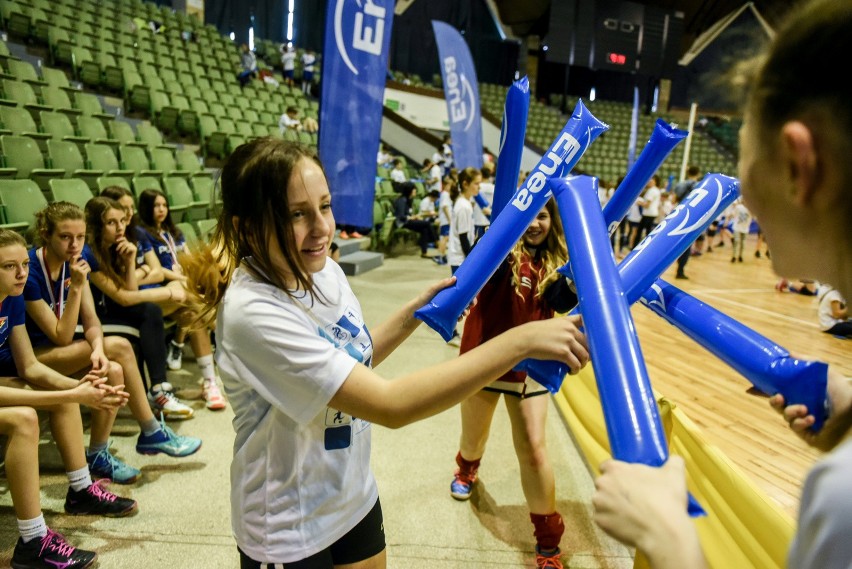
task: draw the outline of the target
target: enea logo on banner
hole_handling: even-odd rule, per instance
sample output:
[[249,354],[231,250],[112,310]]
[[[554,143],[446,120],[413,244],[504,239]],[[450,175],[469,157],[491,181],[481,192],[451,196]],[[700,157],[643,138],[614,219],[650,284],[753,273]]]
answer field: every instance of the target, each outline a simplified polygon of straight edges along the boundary
[[447,87],[446,91],[450,112],[450,123],[457,123],[465,122],[464,130],[468,131],[473,121],[474,115],[473,111],[475,103],[473,89],[467,77],[462,73],[457,72],[457,65],[455,57],[450,56],[443,59],[444,74]]
[[[376,5],[372,0],[337,0],[334,16],[334,29],[337,48],[341,58],[354,75],[358,75],[358,70],[350,58],[350,50],[358,50],[374,56],[381,56],[384,38],[386,11],[384,7]],[[351,41],[347,40],[351,32]]]

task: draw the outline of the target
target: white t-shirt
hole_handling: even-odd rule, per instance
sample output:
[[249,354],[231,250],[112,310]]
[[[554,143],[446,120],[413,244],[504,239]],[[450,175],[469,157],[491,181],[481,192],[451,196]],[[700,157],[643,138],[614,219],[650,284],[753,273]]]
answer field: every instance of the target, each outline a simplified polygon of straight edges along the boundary
[[405,173],[403,170],[394,168],[390,172],[390,176],[391,180],[398,183],[402,183],[408,180]]
[[642,213],[639,206],[637,201],[635,201],[630,207],[626,215],[627,221],[630,222],[637,223],[641,222],[642,218]]
[[818,314],[820,329],[824,331],[828,330],[837,324],[844,322],[844,320],[835,318],[832,314],[832,301],[840,302],[842,306],[846,302],[841,294],[835,289],[826,285],[822,285],[818,292],[819,303]]
[[733,212],[733,231],[736,233],[749,233],[752,220],[752,215],[743,203],[737,203]]
[[420,201],[419,208],[419,213],[426,216],[430,216],[434,217],[436,214],[436,206],[431,197],[427,196]]
[[441,191],[438,203],[439,225],[450,225],[451,223],[450,217],[452,216],[453,206],[449,192],[445,191]]
[[372,358],[372,341],[364,323],[359,303],[339,266],[329,258],[323,270],[313,275],[317,290],[322,292],[327,303],[312,302],[309,295],[294,301],[281,290],[263,282],[243,267],[236,270],[218,312],[216,359],[227,395],[234,412],[233,426],[236,433],[231,471],[231,522],[237,545],[250,557],[263,563],[288,563],[308,557],[331,545],[352,529],[373,507],[379,494],[370,466],[371,424],[328,407],[329,402],[359,361],[369,366]]
[[295,69],[295,65],[296,55],[295,51],[289,50],[282,53],[281,58],[282,68],[286,71]]
[[[473,203],[473,218],[475,226],[490,226],[490,221],[488,218],[483,212],[476,200],[474,198]],[[482,182],[479,187],[479,194],[486,202],[488,207],[490,208],[493,202],[494,184],[489,182]]]
[[453,206],[448,247],[447,261],[450,266],[460,266],[466,256],[461,246],[461,242],[459,237],[462,233],[467,235],[468,243],[473,246],[475,238],[475,229],[473,221],[473,207],[470,200],[462,195],[457,198]]
[[642,197],[646,205],[642,205],[642,217],[652,217],[656,219],[659,215],[660,211],[660,204],[661,194],[660,189],[655,186],[652,186],[646,190]]
[[316,56],[313,54],[307,52],[302,55],[301,59],[303,66],[303,70],[309,72],[314,72],[314,65],[316,61]]
[[297,128],[301,126],[301,122],[297,119],[291,118],[287,113],[283,113],[279,119],[279,128],[282,135],[289,128]]
[[432,180],[428,187],[429,190],[436,189],[441,191],[442,187],[442,180],[443,170],[439,164],[434,164],[429,171],[429,180]]

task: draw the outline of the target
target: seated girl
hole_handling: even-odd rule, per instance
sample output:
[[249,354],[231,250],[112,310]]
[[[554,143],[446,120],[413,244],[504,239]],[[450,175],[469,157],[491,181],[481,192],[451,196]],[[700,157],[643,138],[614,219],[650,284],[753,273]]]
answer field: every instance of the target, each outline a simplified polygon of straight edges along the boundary
[[[90,266],[83,254],[85,243],[86,227],[82,210],[70,202],[55,202],[36,214],[38,237],[41,246],[32,249],[29,254],[31,268],[24,293],[27,316],[27,328],[38,360],[65,375],[81,375],[91,368],[94,373],[103,372],[111,385],[125,385],[130,396],[129,407],[141,430],[137,446],[137,452],[148,454],[164,453],[173,456],[186,456],[196,451],[202,442],[197,438],[178,436],[156,419],[149,405],[133,349],[128,340],[118,336],[104,337],[88,280]],[[93,473],[120,483],[133,483],[142,472],[118,460],[109,451],[109,437],[115,418],[115,413],[94,411],[87,460]],[[74,337],[78,323],[82,324],[83,337]]]
[[38,447],[39,443],[39,423],[36,409],[49,412],[51,430],[63,461],[69,483],[64,509],[70,515],[128,516],[138,509],[135,500],[119,497],[106,490],[100,482],[93,482],[85,457],[80,404],[111,412],[127,403],[128,395],[121,386],[109,386],[102,374],[90,372],[79,381],[64,376],[39,362],[32,350],[25,324],[24,288],[30,263],[25,240],[14,231],[0,230],[0,320],[3,324],[0,328],[0,434],[6,435],[5,471],[20,534],[12,558],[12,567],[62,567],[73,569],[89,567],[97,557],[95,552],[77,549],[68,543],[65,538],[47,527],[40,504]]
[[[186,240],[173,221],[166,196],[158,190],[150,189],[142,192],[139,196],[137,213],[139,232],[139,243],[144,243],[153,250],[155,259],[150,260],[151,265],[159,264],[166,284],[176,283],[182,286],[186,279],[179,262],[179,254],[187,250]],[[164,315],[172,317],[178,324],[178,329],[168,348],[167,363],[171,370],[181,369],[184,341],[187,335],[198,366],[201,372],[202,393],[208,409],[221,411],[227,405],[219,387],[213,357],[210,329],[193,327],[191,331],[186,330],[190,323],[196,320],[195,314],[184,304],[179,301],[160,302]]]

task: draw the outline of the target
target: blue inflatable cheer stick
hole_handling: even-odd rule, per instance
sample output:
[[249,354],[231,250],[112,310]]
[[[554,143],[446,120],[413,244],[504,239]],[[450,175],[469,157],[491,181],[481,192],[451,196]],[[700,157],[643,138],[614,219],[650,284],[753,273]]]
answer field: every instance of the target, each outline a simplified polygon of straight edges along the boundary
[[525,76],[519,80],[514,82],[507,93],[504,110],[494,187],[494,193],[492,201],[491,221],[493,221],[511,199],[517,189],[518,180],[523,150],[529,105],[529,79]]
[[[629,305],[636,302],[640,297],[669,266],[677,259],[726,207],[739,196],[739,183],[736,179],[718,174],[708,174],[677,208],[670,213],[619,265],[618,269]],[[525,371],[537,381],[555,391],[559,388],[568,368],[559,361],[525,360],[516,368]],[[592,188],[587,176],[571,178],[572,184],[584,184]],[[573,221],[561,212],[564,226],[572,225]],[[571,277],[566,265],[559,272]],[[604,254],[612,259],[612,251],[609,247]],[[569,265],[573,265],[573,257]]]
[[788,404],[804,404],[816,419],[810,430],[818,432],[828,417],[829,407],[827,392],[828,365],[822,362],[800,360],[791,356],[788,351],[744,325],[659,278],[642,296],[641,301],[646,306],[694,340],[745,377],[758,389],[767,394],[781,393]]
[[[617,460],[659,467],[668,460],[668,449],[656,402],[642,355],[628,303],[610,249],[609,237],[601,214],[596,192],[587,191],[588,185],[572,185],[573,180],[550,179],[562,215],[571,219],[572,223],[565,228],[569,254],[576,272],[575,283],[604,416],[612,454]],[[704,515],[704,511],[690,495],[689,510],[691,515]]]
[[492,275],[550,197],[551,193],[546,186],[547,178],[571,170],[594,140],[609,127],[594,117],[579,100],[573,114],[559,135],[502,212],[494,221],[456,272],[456,284],[439,292],[430,303],[415,312],[415,316],[425,322],[447,341],[451,339],[457,322],[462,313]]

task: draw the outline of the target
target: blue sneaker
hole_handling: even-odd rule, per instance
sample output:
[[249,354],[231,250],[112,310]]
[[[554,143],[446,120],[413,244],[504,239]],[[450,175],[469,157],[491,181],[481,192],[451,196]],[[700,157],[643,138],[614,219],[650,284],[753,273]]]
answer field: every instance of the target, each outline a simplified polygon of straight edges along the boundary
[[112,455],[107,447],[93,454],[86,452],[86,459],[89,466],[90,473],[95,476],[102,478],[107,478],[118,484],[130,484],[136,481],[141,474],[141,471],[124,463]]
[[184,457],[195,453],[200,447],[202,443],[201,439],[193,437],[184,436],[180,436],[175,433],[167,426],[161,422],[161,430],[150,435],[140,434],[136,446],[136,451],[141,454],[151,455],[163,453],[173,457]]
[[454,499],[462,501],[468,500],[471,495],[473,485],[476,479],[476,474],[465,476],[457,472],[451,485],[451,495]]

